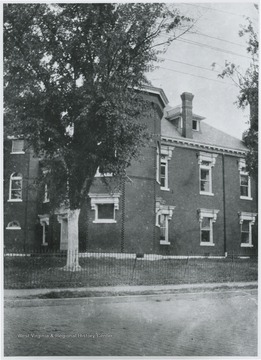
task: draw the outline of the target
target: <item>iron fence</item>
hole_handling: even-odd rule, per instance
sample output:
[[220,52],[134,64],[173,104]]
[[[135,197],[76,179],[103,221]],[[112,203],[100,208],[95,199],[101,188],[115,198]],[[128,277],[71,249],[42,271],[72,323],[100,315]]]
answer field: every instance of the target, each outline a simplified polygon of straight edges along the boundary
[[[4,285],[6,289],[46,288],[67,287],[87,287],[127,285],[154,285],[202,283],[250,281],[257,281],[257,256],[241,256],[237,254],[232,254],[225,257],[198,256],[191,254],[187,256],[173,256],[149,254],[105,253],[97,252],[75,253],[63,251],[37,250],[32,250],[24,252],[14,252],[4,251]],[[79,267],[75,271],[71,271],[74,259],[78,259]],[[71,261],[68,268],[67,260],[68,255]]]

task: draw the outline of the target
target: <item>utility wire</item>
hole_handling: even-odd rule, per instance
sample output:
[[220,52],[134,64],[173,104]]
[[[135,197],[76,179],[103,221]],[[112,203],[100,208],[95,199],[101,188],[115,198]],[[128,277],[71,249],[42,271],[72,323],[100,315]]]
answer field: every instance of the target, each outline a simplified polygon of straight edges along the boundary
[[176,39],[175,41],[183,42],[186,43],[194,45],[211,49],[217,51],[230,54],[233,55],[246,58],[251,60],[252,59],[248,56],[235,53],[229,50],[227,50],[215,47],[202,43],[194,41],[193,41],[186,39]]
[[[243,55],[236,53],[235,53],[230,50],[214,47],[213,46],[192,40],[182,38],[180,40],[179,38],[174,40],[175,41],[181,41],[191,43],[194,45],[202,46],[203,47],[210,48],[210,49],[222,52],[227,53],[234,55],[251,59],[249,56]],[[200,35],[215,39],[229,43],[235,45],[245,48],[245,47],[246,46],[242,45],[228,41],[224,39],[213,37],[209,35],[198,32],[188,32],[191,34],[196,35]],[[170,38],[167,36],[162,34],[157,37]]]
[[215,70],[214,70],[204,67],[203,67],[196,65],[191,64],[184,62],[179,61],[170,59],[168,58],[159,57],[159,59],[165,60],[181,64],[197,68],[213,72],[218,73],[220,72]]
[[231,41],[216,37],[211,36],[200,32],[199,31],[195,32],[191,32],[189,31],[188,33],[202,36],[207,37],[213,39],[214,39],[228,43],[238,46],[245,48],[245,46]]
[[230,12],[223,10],[218,9],[204,6],[200,5],[196,5],[188,3],[186,3],[182,5],[188,5],[193,7],[206,9],[209,10],[216,11],[229,14],[232,15],[245,18],[246,16],[247,15],[238,14]]
[[230,83],[217,80],[208,78],[209,77],[199,76],[201,75],[196,75],[189,73],[176,70],[160,66],[156,66],[159,68],[173,72],[180,73],[182,74],[191,76],[205,79],[216,82],[220,83],[224,85],[231,85],[236,86],[232,83]]

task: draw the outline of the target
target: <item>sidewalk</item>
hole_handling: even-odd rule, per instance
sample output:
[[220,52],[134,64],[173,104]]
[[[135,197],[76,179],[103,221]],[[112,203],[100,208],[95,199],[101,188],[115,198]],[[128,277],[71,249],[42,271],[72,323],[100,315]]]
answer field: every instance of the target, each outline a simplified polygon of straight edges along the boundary
[[99,287],[65,288],[43,289],[20,289],[4,290],[4,300],[27,299],[46,297],[54,298],[63,297],[71,298],[80,297],[89,297],[93,296],[97,297],[110,296],[133,295],[146,295],[169,294],[179,292],[207,291],[211,291],[221,289],[227,290],[231,289],[236,290],[236,289],[257,288],[258,284],[257,280],[252,282],[242,282],[220,283],[187,284],[171,285],[134,286]]

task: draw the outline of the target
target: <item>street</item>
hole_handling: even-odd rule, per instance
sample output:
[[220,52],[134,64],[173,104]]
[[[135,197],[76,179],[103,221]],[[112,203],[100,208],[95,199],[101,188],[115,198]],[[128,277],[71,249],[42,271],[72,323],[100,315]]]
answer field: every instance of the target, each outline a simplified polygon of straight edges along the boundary
[[13,302],[7,301],[5,305],[5,347],[4,352],[5,356],[257,356],[257,290],[248,290],[227,290],[191,293],[182,293],[145,296],[132,296],[95,298],[28,300]]

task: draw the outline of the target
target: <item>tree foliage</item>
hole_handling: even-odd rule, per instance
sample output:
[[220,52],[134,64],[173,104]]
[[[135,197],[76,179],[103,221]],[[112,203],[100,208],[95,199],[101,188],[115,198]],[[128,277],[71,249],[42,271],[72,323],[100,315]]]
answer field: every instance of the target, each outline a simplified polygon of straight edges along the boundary
[[[229,62],[225,62],[225,68],[219,76],[223,78],[226,77],[230,77],[239,88],[239,93],[237,103],[238,107],[243,109],[249,105],[250,107],[250,125],[248,130],[244,132],[243,139],[246,145],[249,150],[246,156],[246,160],[247,170],[253,177],[257,178],[258,174],[258,99],[259,77],[259,46],[258,35],[250,18],[247,18],[247,25],[242,26],[238,36],[247,38],[247,45],[246,49],[252,60],[244,75],[240,70],[240,68],[233,63]],[[256,7],[258,11],[257,5]]]
[[36,153],[44,159],[57,201],[67,199],[69,207],[73,209],[79,208],[86,197],[97,168],[121,175],[130,164],[131,159],[137,155],[148,136],[145,128],[138,120],[146,109],[139,92],[134,90],[139,89],[147,82],[145,74],[152,69],[158,55],[165,50],[166,46],[192,26],[192,20],[163,4],[158,3],[114,4],[110,3],[98,4],[73,3],[69,4],[8,4],[4,5],[4,81],[5,125],[9,133],[24,136]]

